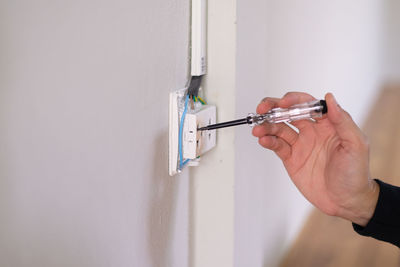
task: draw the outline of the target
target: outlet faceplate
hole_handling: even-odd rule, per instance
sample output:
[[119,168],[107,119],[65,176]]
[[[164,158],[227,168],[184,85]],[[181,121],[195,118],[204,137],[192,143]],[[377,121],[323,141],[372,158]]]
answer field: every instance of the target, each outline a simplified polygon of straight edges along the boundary
[[190,159],[195,159],[200,156],[212,149],[216,144],[216,130],[206,131],[197,131],[198,128],[210,125],[216,123],[216,107],[211,105],[206,105],[201,108],[201,110],[191,114],[187,114],[185,120],[183,142],[183,153],[185,158]]

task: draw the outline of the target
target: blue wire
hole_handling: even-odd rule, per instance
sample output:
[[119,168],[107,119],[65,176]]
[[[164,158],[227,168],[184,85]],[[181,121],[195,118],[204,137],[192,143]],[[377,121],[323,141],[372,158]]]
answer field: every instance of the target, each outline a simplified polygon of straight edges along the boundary
[[182,114],[181,119],[179,130],[179,155],[180,159],[179,164],[179,169],[181,170],[189,161],[190,160],[183,161],[182,143],[183,135],[183,127],[185,118],[187,111],[189,99],[189,95],[187,95],[185,101],[185,105],[184,110]]
[[190,160],[191,159],[186,159],[183,163],[181,168],[183,168]]

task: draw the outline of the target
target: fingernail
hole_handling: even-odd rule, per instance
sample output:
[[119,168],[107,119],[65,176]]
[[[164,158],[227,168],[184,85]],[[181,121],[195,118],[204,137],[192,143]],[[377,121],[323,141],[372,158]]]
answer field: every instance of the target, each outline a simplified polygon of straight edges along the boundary
[[334,95],[332,93],[331,95],[334,103],[335,103],[339,110],[341,110],[341,108],[336,99]]
[[332,94],[331,94],[333,99],[336,105],[337,104],[338,105],[337,101],[334,95]]

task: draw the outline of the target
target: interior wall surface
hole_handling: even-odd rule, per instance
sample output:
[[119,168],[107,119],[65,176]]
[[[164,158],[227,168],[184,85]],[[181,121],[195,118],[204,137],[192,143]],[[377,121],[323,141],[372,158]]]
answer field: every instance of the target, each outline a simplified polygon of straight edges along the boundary
[[171,178],[168,174],[168,96],[170,91],[185,88],[188,79],[189,0],[124,1],[84,0],[54,1],[2,0],[0,6],[0,266],[124,266],[175,266],[188,266],[189,203],[187,174]]
[[[367,114],[368,109],[379,89],[381,80],[381,52],[383,2],[378,0],[334,1],[306,0],[238,0],[237,17],[237,70],[236,111],[237,117],[242,117],[255,110],[258,103],[266,96],[281,97],[288,91],[304,91],[322,99],[327,92],[333,92],[341,106],[350,112],[357,123],[361,124]],[[280,259],[296,236],[310,210],[310,206],[291,182],[277,156],[259,146],[256,138],[251,135],[251,129],[239,126],[236,130],[235,146],[235,266],[276,266]]]

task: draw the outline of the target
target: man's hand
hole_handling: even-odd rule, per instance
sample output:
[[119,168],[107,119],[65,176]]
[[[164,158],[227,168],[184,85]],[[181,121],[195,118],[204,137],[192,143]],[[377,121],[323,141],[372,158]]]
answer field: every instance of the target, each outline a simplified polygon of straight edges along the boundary
[[[281,158],[288,173],[294,183],[300,191],[309,201],[326,214],[344,218],[362,226],[367,224],[374,212],[379,194],[379,185],[369,177],[369,146],[366,138],[347,112],[338,105],[333,95],[329,93],[325,96],[329,111],[324,117],[315,121],[309,120],[296,121],[291,124],[299,130],[299,134],[284,123],[272,124],[267,123],[254,127],[253,135],[259,138],[260,145],[273,151]],[[262,114],[276,107],[286,107],[316,99],[309,94],[292,92],[285,95],[282,99],[266,98],[257,106],[257,113]]]

